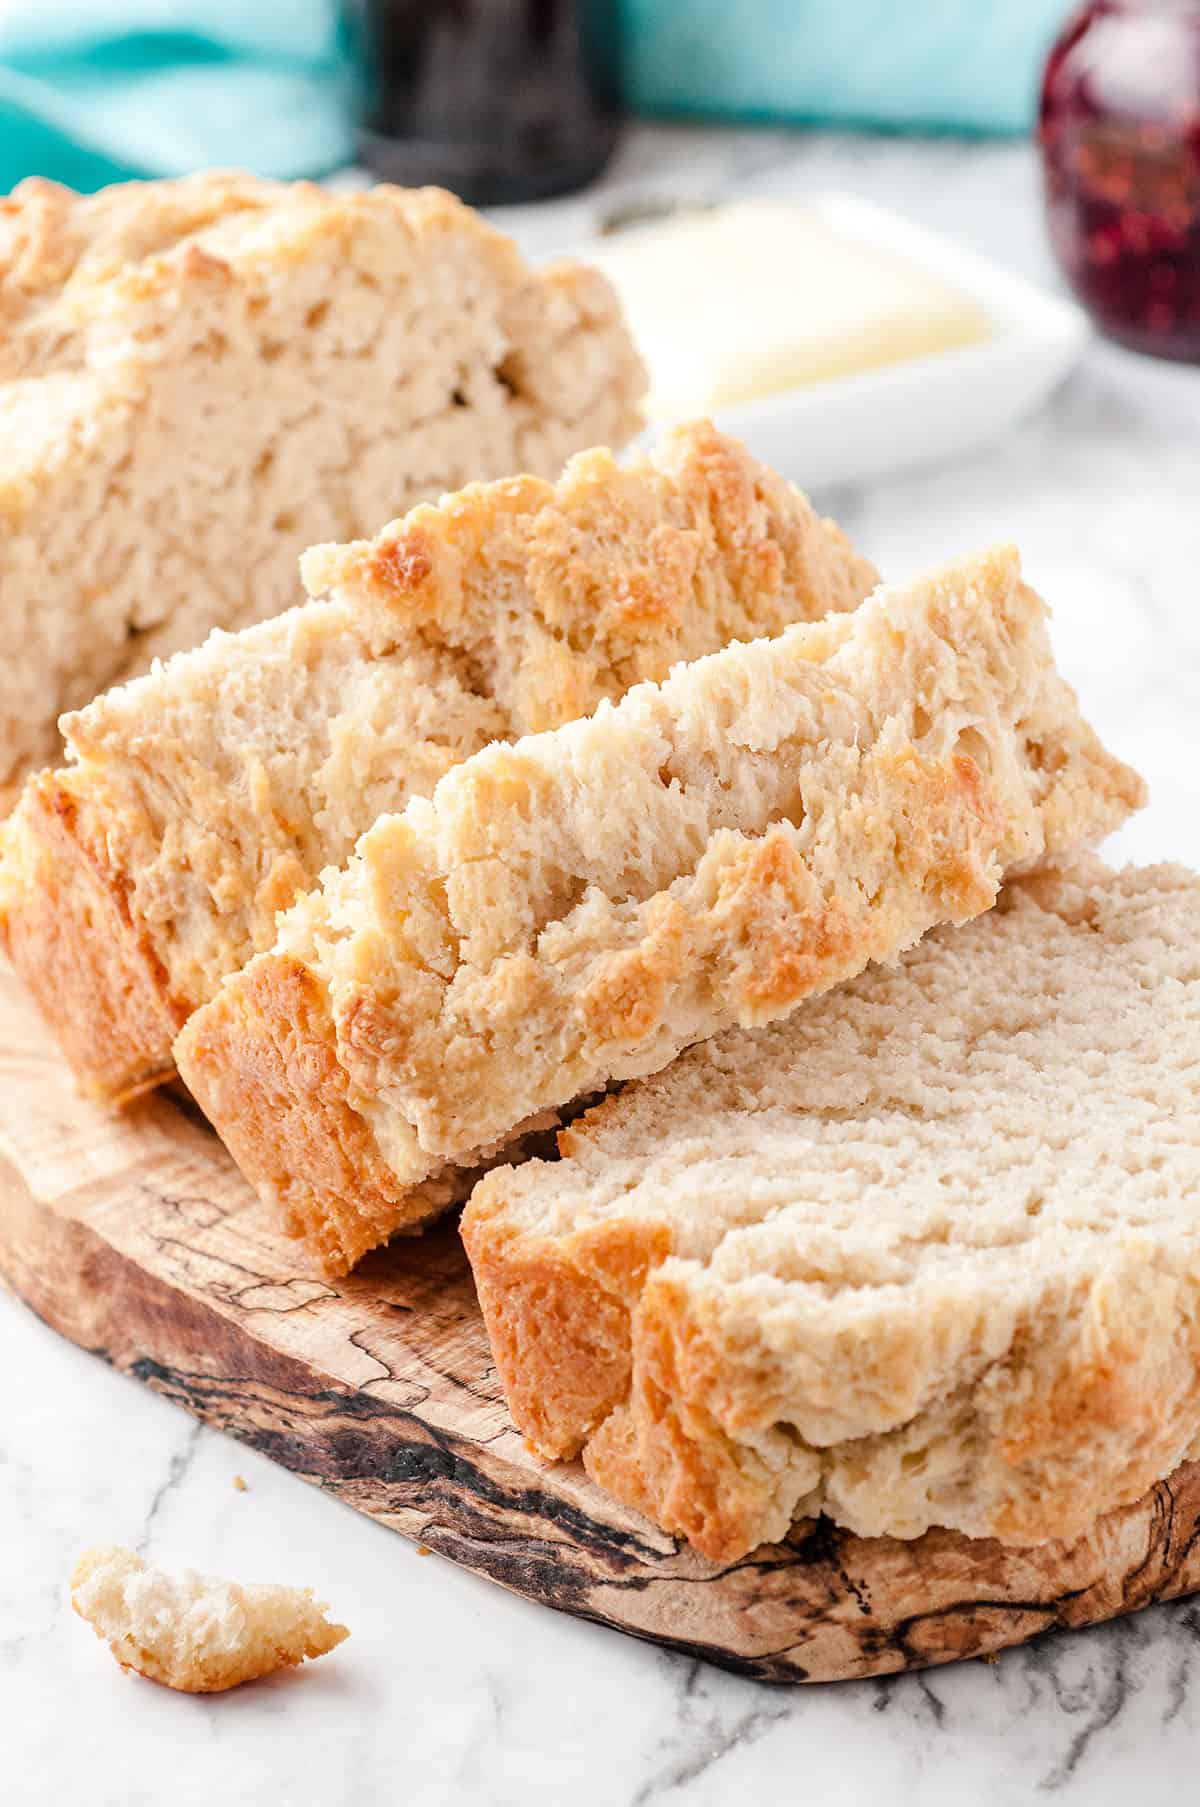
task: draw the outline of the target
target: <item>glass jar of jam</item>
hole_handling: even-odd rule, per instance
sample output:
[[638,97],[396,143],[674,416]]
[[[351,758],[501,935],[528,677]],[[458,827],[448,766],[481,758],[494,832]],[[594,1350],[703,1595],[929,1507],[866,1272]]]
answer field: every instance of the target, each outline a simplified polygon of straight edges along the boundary
[[1043,78],[1039,128],[1049,229],[1055,253],[1072,288],[1103,331],[1133,349],[1168,358],[1200,362],[1200,0],[1093,0],[1072,14],[1051,52]]

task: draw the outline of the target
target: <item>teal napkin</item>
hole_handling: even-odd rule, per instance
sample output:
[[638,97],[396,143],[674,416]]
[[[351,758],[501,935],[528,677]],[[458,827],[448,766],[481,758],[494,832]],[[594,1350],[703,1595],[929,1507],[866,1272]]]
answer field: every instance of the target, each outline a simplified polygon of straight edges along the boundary
[[[86,190],[128,177],[177,174],[203,166],[236,166],[283,178],[323,175],[353,160],[349,61],[338,0],[14,0],[0,0],[0,193],[35,172]],[[1038,70],[1066,7],[1065,0],[931,0],[915,8],[881,0],[611,0],[624,28],[621,61],[626,99],[634,111],[982,132],[1024,130],[1033,118]]]
[[85,191],[129,177],[178,174],[204,166],[244,167],[278,178],[321,175],[352,161],[353,142],[335,0],[105,0],[25,0],[0,9],[0,193],[35,171]]
[[631,106],[650,113],[928,130],[1011,133],[1025,131],[1034,122],[1040,66],[1070,7],[1069,0],[923,0],[917,5],[900,5],[897,0],[674,0],[618,0],[626,28],[623,84]]

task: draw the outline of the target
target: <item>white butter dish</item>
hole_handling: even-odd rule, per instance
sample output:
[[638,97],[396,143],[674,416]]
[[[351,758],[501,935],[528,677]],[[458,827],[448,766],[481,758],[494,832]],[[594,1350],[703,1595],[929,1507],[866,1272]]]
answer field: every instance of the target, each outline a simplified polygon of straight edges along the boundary
[[[947,460],[995,438],[1044,399],[1077,358],[1091,331],[1083,311],[890,211],[846,194],[802,197],[803,209],[844,239],[901,259],[982,309],[990,328],[987,337],[824,378],[711,409],[720,427],[744,440],[754,454],[809,490],[860,482],[912,467]],[[648,441],[655,439],[665,423],[663,398],[684,394],[678,348],[648,332],[643,347],[659,399]],[[619,238],[581,247],[578,254],[620,264]],[[699,395],[708,387],[702,370],[694,387]],[[790,270],[779,278],[798,287],[796,272]],[[687,294],[680,292],[679,307],[687,310]],[[637,332],[637,307],[630,309]]]

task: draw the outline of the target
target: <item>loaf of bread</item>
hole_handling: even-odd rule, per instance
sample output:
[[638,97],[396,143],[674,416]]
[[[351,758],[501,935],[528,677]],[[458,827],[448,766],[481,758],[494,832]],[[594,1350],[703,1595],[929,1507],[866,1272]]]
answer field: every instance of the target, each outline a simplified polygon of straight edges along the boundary
[[770,1029],[725,1034],[602,1104],[560,1136],[562,1159],[497,1169],[476,1188],[462,1223],[494,1352],[517,1426],[551,1459],[577,1453],[600,1483],[722,1563],[786,1534],[794,1518],[822,1512],[859,1535],[914,1538],[935,1525],[1021,1545],[1077,1536],[1099,1515],[1139,1497],[1197,1447],[1200,1425],[1200,880],[1174,867],[1112,873],[1093,860],[1016,883],[980,922],[930,935],[892,970],[876,968]]
[[191,1693],[220,1692],[328,1653],[349,1636],[345,1626],[330,1622],[310,1590],[266,1584],[245,1586],[187,1571],[176,1577],[122,1547],[93,1547],[82,1556],[71,1578],[72,1607],[108,1645],[120,1665],[168,1688]]
[[215,625],[234,627],[273,616],[294,601],[296,557],[313,541],[361,535],[410,506],[474,480],[528,470],[552,477],[569,454],[596,443],[622,444],[636,429],[644,375],[605,278],[574,262],[532,272],[511,242],[441,190],[340,192],[219,173],[177,180],[123,185],[85,197],[35,178],[0,203],[0,380],[6,648],[0,671],[0,787],[57,749],[56,716],[176,649],[194,645]]
[[450,766],[497,737],[557,725],[696,654],[858,604],[876,573],[797,492],[704,422],[672,433],[653,456],[620,469],[604,450],[577,456],[555,486],[531,476],[471,487],[390,525],[372,541],[310,551],[303,566],[314,601],[234,636],[221,634],[64,720],[73,765],[32,778],[2,836],[0,935],[86,1088],[118,1100],[170,1075],[174,1034],[228,973],[274,942],[275,913],[351,852],[357,836],[381,814],[429,792]]
[[275,949],[256,958],[191,1019],[175,1046],[179,1069],[247,1175],[330,1272],[343,1270],[392,1232],[429,1214],[428,1180],[472,1164],[536,1116],[610,1082],[660,1070],[684,1047],[730,1026],[767,1023],[876,960],[891,960],[938,922],[961,922],[992,906],[1003,874],[1099,839],[1141,800],[1140,781],[1102,749],[1051,662],[1042,602],[1022,583],[1016,553],[1002,548],[899,589],[880,588],[855,611],[699,659],[556,731],[486,748],[444,776],[431,796],[375,823],[349,862],[283,916]]

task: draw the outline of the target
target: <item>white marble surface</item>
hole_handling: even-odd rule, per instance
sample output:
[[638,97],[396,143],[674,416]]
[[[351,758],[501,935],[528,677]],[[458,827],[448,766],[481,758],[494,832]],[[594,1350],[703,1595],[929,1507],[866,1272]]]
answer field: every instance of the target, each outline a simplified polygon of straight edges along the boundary
[[[331,1807],[525,1807],[526,1802],[601,1807],[821,1800],[935,1807],[1021,1803],[1045,1796],[1100,1807],[1132,1797],[1143,1807],[1188,1797],[1200,1728],[1200,1603],[1154,1609],[1126,1622],[923,1676],[794,1692],[741,1680],[521,1602],[357,1517],[61,1342],[8,1299],[0,1299],[0,1713],[3,1802],[119,1807],[264,1802]],[[1200,859],[1200,370],[1155,366],[1097,346],[1045,411],[999,445],[952,468],[822,498],[890,576],[1000,536],[1020,542],[1030,576],[1053,600],[1058,653],[1101,731],[1149,777],[1153,801],[1118,842],[1126,857]],[[1033,162],[1025,148],[674,131],[638,132],[627,144],[605,193],[515,221],[534,249],[577,239],[613,195],[839,186],[899,207],[1025,273],[1052,281],[1040,229]],[[164,1561],[316,1586],[354,1631],[346,1647],[308,1671],[219,1699],[178,1697],[123,1676],[65,1604],[64,1581],[80,1548],[96,1540],[123,1540]]]

